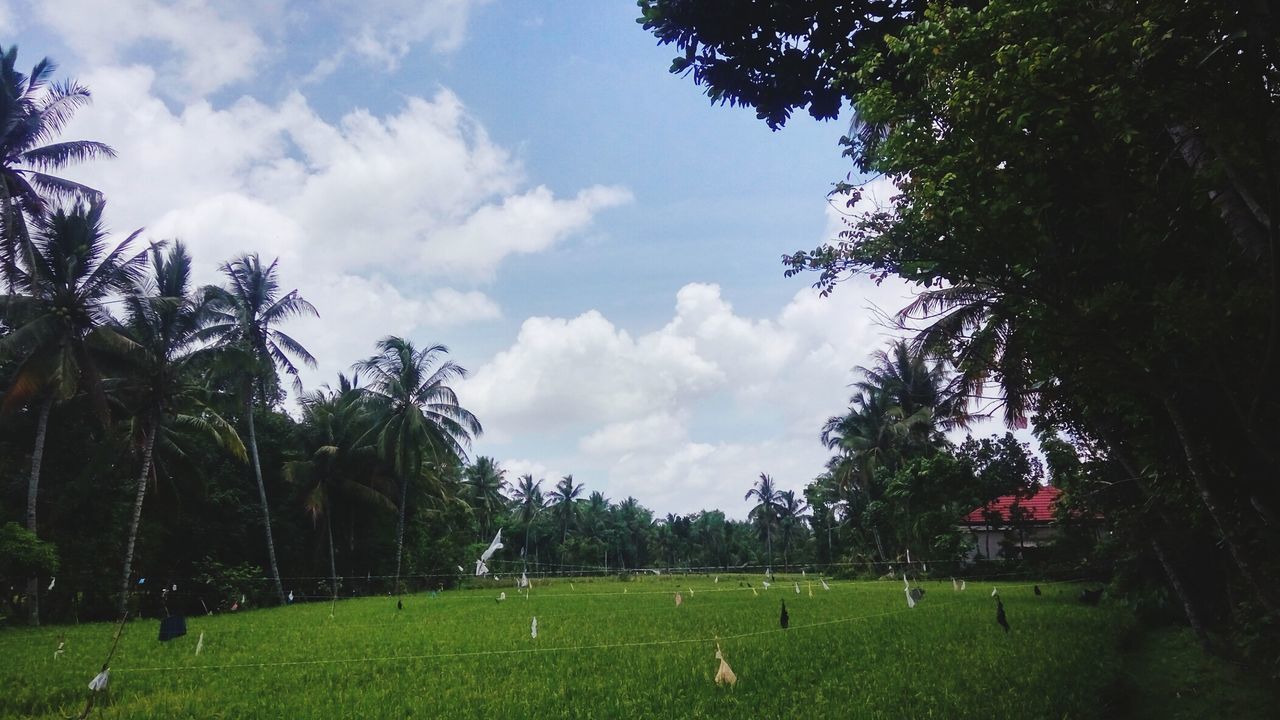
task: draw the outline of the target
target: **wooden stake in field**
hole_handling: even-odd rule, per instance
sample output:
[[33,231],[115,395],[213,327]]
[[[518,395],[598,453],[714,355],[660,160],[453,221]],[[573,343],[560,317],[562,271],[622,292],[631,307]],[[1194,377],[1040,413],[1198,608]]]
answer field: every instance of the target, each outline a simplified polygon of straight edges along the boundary
[[674,596],[674,600],[676,607],[680,607],[683,602],[683,598],[682,593],[676,592]]

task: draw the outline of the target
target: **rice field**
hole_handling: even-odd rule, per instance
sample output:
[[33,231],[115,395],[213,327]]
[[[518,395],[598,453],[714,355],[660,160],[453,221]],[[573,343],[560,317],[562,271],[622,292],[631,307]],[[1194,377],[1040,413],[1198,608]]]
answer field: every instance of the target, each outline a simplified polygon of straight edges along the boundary
[[[779,576],[768,590],[761,588],[760,576],[700,576],[538,581],[526,598],[506,583],[429,595],[406,596],[400,611],[393,598],[365,598],[188,618],[188,635],[161,644],[158,619],[129,622],[112,663],[108,695],[91,714],[99,718],[391,718],[747,718],[1086,718],[1106,716],[1104,690],[1120,671],[1118,640],[1131,622],[1124,608],[1080,605],[1077,586],[1046,584],[1038,598],[1028,584],[997,583],[1011,629],[1008,635],[996,625],[992,584],[969,582],[966,592],[955,592],[949,580],[918,583],[927,591],[915,609],[908,609],[901,581],[830,581],[826,591],[816,578]],[[82,711],[92,680],[111,644],[114,625],[90,624],[0,631],[0,717],[67,718]],[[738,681],[733,687],[715,685],[717,640]],[[787,602],[789,629],[779,627],[781,602]],[[532,618],[537,617],[537,638],[531,637]]]

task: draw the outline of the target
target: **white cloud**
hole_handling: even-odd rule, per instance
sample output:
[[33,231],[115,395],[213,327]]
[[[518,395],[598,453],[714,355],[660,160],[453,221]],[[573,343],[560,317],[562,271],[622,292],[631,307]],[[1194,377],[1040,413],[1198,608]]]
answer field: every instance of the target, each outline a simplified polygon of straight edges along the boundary
[[890,334],[867,308],[871,303],[899,308],[910,294],[903,285],[855,280],[827,299],[803,288],[772,318],[750,318],[737,314],[716,285],[692,283],[677,291],[673,318],[659,329],[635,338],[594,310],[571,319],[530,318],[513,344],[480,368],[459,390],[463,402],[486,422],[485,454],[530,447],[562,447],[576,439],[577,452],[556,458],[584,478],[598,478],[612,497],[634,495],[660,513],[716,506],[740,517],[747,511],[741,496],[761,471],[773,475],[782,488],[799,489],[821,471],[828,455],[816,438],[823,419],[846,408],[853,366],[881,347]]
[[297,92],[272,105],[245,97],[220,108],[201,100],[172,109],[157,97],[155,71],[143,66],[98,68],[83,78],[95,92],[95,104],[79,113],[64,137],[100,139],[114,146],[120,157],[69,169],[67,175],[106,192],[109,222],[119,232],[147,226],[146,238],[182,238],[193,252],[201,282],[217,282],[216,264],[242,252],[257,251],[265,258],[279,258],[284,288],[297,288],[321,310],[322,322],[299,322],[290,330],[321,359],[322,368],[303,377],[311,386],[368,353],[376,338],[496,319],[503,313],[484,287],[507,256],[547,250],[589,227],[599,211],[630,199],[626,189],[595,186],[563,198],[542,186],[529,186],[519,161],[492,140],[455,95],[443,89],[430,98],[407,97],[399,110],[382,116],[355,108],[336,122],[325,122]]
[[[425,42],[436,53],[450,53],[461,47],[472,12],[490,0],[333,0],[322,4],[308,0],[259,0],[237,3],[196,0],[28,0],[23,5],[28,17],[56,34],[71,49],[90,65],[122,64],[139,60],[142,54],[156,66],[165,95],[187,101],[239,83],[257,82],[277,71],[273,61],[285,55],[291,45],[304,44],[318,27],[350,40],[311,70],[309,81],[322,79],[353,55],[392,71],[414,47]],[[15,14],[7,2],[0,6],[0,30],[13,30]]]
[[43,0],[32,4],[37,20],[60,35],[64,42],[92,65],[114,64],[126,59],[130,51],[143,44],[159,45],[166,50],[159,66],[166,88],[183,97],[199,97],[230,84],[250,77],[259,69],[267,49],[251,19],[267,17],[274,3],[257,2],[243,6],[197,0],[167,3],[150,0]]
[[352,1],[339,4],[341,14],[348,19],[355,33],[350,47],[361,55],[393,69],[413,46],[421,42],[428,42],[436,52],[450,52],[457,49],[465,38],[466,25],[473,10],[489,0],[381,0],[374,2]]

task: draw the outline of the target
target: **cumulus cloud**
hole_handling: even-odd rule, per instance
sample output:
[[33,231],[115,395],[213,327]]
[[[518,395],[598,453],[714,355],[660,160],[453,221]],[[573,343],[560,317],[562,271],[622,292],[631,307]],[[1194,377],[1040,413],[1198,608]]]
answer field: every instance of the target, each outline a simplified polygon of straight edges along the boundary
[[93,65],[114,64],[127,59],[131,51],[144,43],[164,48],[159,66],[167,87],[180,95],[198,97],[253,75],[265,56],[266,46],[251,19],[268,17],[276,4],[261,1],[244,7],[201,0],[167,3],[150,0],[113,0],[108,6],[99,0],[44,0],[32,4],[35,19],[59,35],[68,46]]
[[677,291],[672,318],[657,330],[634,337],[594,310],[572,318],[532,318],[526,321],[514,343],[480,368],[459,390],[464,403],[485,420],[488,433],[482,452],[501,452],[506,448],[559,447],[575,436],[577,452],[556,460],[572,467],[583,478],[598,478],[615,499],[632,494],[660,512],[687,512],[699,507],[719,507],[742,517],[747,509],[740,496],[760,472],[771,473],[783,488],[799,489],[821,471],[828,455],[816,438],[823,419],[847,407],[849,383],[854,379],[853,366],[885,343],[891,332],[877,322],[872,306],[901,307],[911,294],[904,285],[855,280],[826,300],[810,289],[799,290],[773,317],[753,318],[738,314],[716,284],[691,283]]
[[485,288],[502,262],[511,255],[546,251],[591,226],[598,212],[631,199],[623,187],[592,186],[566,197],[529,183],[517,158],[493,142],[456,95],[444,89],[429,98],[407,97],[399,109],[382,115],[355,108],[332,123],[319,116],[300,92],[270,104],[246,96],[221,107],[200,99],[173,109],[157,96],[155,70],[146,66],[104,66],[82,77],[94,91],[96,104],[78,114],[64,136],[98,139],[113,145],[120,157],[75,168],[71,176],[103,191],[109,199],[108,220],[118,232],[146,226],[145,238],[183,238],[196,258],[200,282],[218,282],[217,263],[251,250],[279,260],[285,288],[296,287],[321,310],[323,322],[300,322],[294,331],[323,364],[304,378],[309,384],[326,379],[366,352],[381,335],[494,320],[503,314]]
[[[337,0],[321,3],[304,0],[260,0],[250,3],[229,3],[210,0],[111,0],[28,0],[22,5],[33,22],[51,31],[84,60],[93,65],[125,64],[143,57],[159,69],[160,85],[168,96],[188,101],[240,83],[259,81],[275,69],[273,64],[291,45],[304,44],[307,36],[318,28],[334,28],[347,43],[321,61],[311,73],[312,81],[328,75],[349,57],[362,58],[369,63],[392,71],[415,46],[426,43],[436,53],[451,53],[462,45],[471,13],[489,0]],[[8,2],[0,6],[0,29],[12,29],[14,14]]]

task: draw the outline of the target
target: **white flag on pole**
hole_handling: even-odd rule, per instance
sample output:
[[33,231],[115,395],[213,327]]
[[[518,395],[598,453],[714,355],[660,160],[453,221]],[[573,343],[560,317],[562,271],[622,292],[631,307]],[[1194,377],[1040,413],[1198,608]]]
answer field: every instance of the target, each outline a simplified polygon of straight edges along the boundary
[[476,563],[475,576],[482,576],[488,574],[489,570],[486,563],[493,555],[496,551],[503,548],[504,546],[501,540],[501,528],[500,528],[488,547],[482,553],[480,558]]

